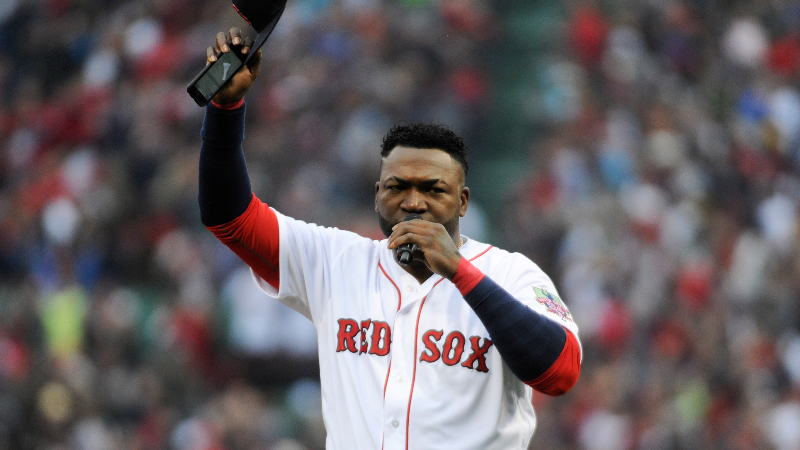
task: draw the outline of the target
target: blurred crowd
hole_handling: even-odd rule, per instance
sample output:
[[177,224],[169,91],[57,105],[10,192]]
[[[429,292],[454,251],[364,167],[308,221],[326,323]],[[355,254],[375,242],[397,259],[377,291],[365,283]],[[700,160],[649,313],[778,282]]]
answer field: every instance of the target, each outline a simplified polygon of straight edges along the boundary
[[[0,366],[0,449],[40,449],[311,450],[324,448],[314,326],[306,319],[260,293],[240,261],[201,226],[197,204],[197,160],[204,109],[195,105],[184,89],[204,65],[206,51],[218,32],[235,25],[255,34],[226,1],[150,0],[120,2],[101,0],[4,0],[0,5]],[[486,4],[456,1],[292,0],[264,51],[261,79],[248,98],[248,163],[255,192],[287,214],[376,236],[380,234],[371,206],[382,134],[397,120],[439,120],[468,130],[478,119],[478,108],[488,92],[486,71],[474,64],[491,16]]]
[[[533,61],[521,80],[536,80],[517,105],[497,105],[494,99],[507,87],[495,82],[487,56],[508,52],[509,23],[519,0],[292,0],[264,50],[261,78],[247,98],[248,118],[245,147],[254,192],[281,212],[305,220],[382,238],[372,207],[380,138],[397,120],[445,122],[465,137],[476,165],[495,157],[485,138],[493,111],[515,107],[529,136],[527,148],[503,155],[526,169],[507,191],[473,195],[501,213],[488,215],[476,200],[461,229],[466,235],[526,254],[551,274],[581,330],[584,358],[581,378],[571,393],[557,399],[534,394],[539,423],[531,449],[800,449],[800,90],[800,1],[745,2],[582,0],[558,2],[554,36],[538,55],[515,55]],[[265,301],[243,264],[201,225],[197,205],[197,158],[203,114],[184,89],[201,67],[216,33],[234,25],[254,33],[224,0],[3,0],[0,4],[0,449],[91,450],[316,450],[324,448],[314,330],[310,322],[277,302]]]
[[542,72],[547,81],[540,95],[532,100],[528,121],[544,131],[532,141],[530,175],[517,186],[506,207],[505,244],[549,266],[581,329],[584,357],[582,376],[575,389],[562,400],[534,396],[542,406],[535,448],[628,449],[800,449],[800,247],[798,243],[800,188],[800,3],[793,1],[757,2],[610,2],[577,2],[567,6],[563,47],[553,49]]

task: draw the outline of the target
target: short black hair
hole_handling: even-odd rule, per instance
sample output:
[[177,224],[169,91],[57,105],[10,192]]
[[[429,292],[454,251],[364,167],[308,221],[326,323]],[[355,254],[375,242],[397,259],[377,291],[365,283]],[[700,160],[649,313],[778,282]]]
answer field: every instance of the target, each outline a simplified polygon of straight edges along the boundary
[[387,157],[395,147],[400,146],[421,149],[437,149],[446,152],[460,164],[466,176],[468,171],[467,150],[462,138],[444,125],[439,124],[418,122],[410,124],[397,124],[384,136],[381,147],[381,158]]

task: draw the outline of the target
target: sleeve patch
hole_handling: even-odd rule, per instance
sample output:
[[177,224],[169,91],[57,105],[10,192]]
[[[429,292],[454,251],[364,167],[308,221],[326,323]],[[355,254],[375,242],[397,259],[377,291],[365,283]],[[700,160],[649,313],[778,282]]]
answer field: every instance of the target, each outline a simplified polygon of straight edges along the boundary
[[544,289],[536,287],[533,287],[536,300],[545,307],[548,311],[557,315],[563,320],[573,321],[571,315],[567,307],[557,295],[551,293]]

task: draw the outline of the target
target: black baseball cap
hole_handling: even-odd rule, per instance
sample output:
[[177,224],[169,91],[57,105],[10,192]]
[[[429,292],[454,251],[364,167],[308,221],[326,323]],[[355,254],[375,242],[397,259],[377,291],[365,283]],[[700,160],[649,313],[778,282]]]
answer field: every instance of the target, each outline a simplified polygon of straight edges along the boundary
[[275,18],[280,16],[288,0],[233,0],[233,6],[238,13],[259,33],[265,30]]
[[233,6],[242,17],[259,32],[250,51],[242,61],[243,55],[237,51],[218,55],[218,59],[213,64],[209,64],[187,85],[187,91],[199,106],[205,106],[224,85],[229,78],[233,76],[242,66],[248,64],[252,57],[258,54],[258,51],[273,31],[285,8],[287,0],[233,0]]
[[272,32],[283,12],[286,6],[287,0],[232,0],[233,6],[240,16],[248,22],[258,33],[250,52],[245,62],[250,59],[264,43]]

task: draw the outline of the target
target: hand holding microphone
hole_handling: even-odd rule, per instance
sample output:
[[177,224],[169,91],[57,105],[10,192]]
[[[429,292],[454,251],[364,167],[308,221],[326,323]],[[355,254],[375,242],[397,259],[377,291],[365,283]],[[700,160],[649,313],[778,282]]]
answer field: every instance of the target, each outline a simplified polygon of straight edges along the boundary
[[[427,270],[450,279],[455,273],[459,262],[462,257],[459,251],[460,239],[458,244],[446,229],[443,224],[424,219],[418,214],[407,214],[404,219],[393,227],[388,243],[389,249],[395,249],[395,257],[398,264],[409,270],[421,275]],[[460,237],[455,229],[454,235]]]
[[[418,251],[419,247],[415,244],[411,243],[407,243],[399,246],[397,252],[397,259],[399,264],[403,266],[410,264],[413,260],[413,253]],[[411,213],[406,216],[403,220],[403,222],[418,219],[422,219],[421,215],[415,213]]]

